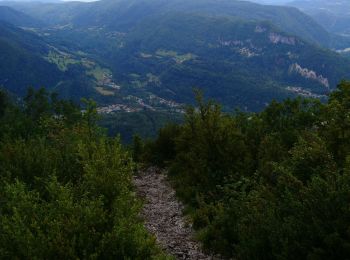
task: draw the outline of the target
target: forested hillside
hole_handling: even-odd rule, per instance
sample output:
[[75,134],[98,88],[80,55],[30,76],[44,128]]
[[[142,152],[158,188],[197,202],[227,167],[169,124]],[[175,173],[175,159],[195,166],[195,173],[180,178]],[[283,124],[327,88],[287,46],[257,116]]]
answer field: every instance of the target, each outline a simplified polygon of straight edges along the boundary
[[[158,128],[165,122],[182,118],[184,104],[193,103],[192,88],[200,88],[206,96],[218,101],[226,112],[238,108],[247,111],[261,111],[273,99],[282,100],[289,97],[314,97],[324,101],[340,79],[350,78],[350,60],[344,57],[350,45],[345,38],[335,38],[312,19],[295,8],[276,6],[266,6],[243,1],[220,1],[148,0],[142,1],[104,0],[90,3],[74,2],[63,3],[17,2],[0,2],[0,19],[8,22],[0,24],[0,85],[19,97],[23,97],[28,86],[43,87],[56,92],[62,97],[78,101],[83,97],[90,97],[97,101],[99,113],[107,115],[103,125],[109,128],[109,134],[122,133],[125,141],[130,141],[136,131],[144,137],[153,137]],[[335,47],[344,48],[342,55],[324,47]],[[120,119],[124,120],[123,124],[117,123]]]
[[[192,88],[201,88],[205,94],[221,103],[226,111],[238,108],[248,111],[260,111],[273,99],[281,100],[294,96],[315,97],[325,101],[327,95],[341,79],[350,77],[350,60],[324,47],[334,47],[333,43],[341,44],[343,49],[350,46],[344,39],[333,42],[333,36],[316,23],[313,19],[294,8],[277,6],[267,6],[241,1],[218,1],[148,0],[142,1],[104,0],[90,3],[73,2],[63,3],[34,3],[0,2],[16,9],[2,8],[15,16],[13,22],[25,27],[26,31],[16,28],[18,51],[5,49],[0,53],[9,53],[0,62],[3,68],[0,85],[22,97],[27,86],[44,86],[59,93],[63,97],[78,100],[82,97],[92,97],[98,102],[99,110],[108,115],[109,121],[117,113],[137,113],[147,110],[148,114],[165,113],[176,118],[183,112],[183,104],[192,103]],[[28,40],[38,46],[32,53],[37,60],[36,65],[31,64],[32,58],[22,64],[15,57],[28,50],[24,43]],[[35,26],[25,23],[27,17],[34,17],[42,23]],[[11,36],[5,36],[6,40],[12,42]],[[118,131],[125,131],[120,126]]]
[[29,87],[43,87],[58,92],[63,97],[79,101],[81,97],[94,97],[93,78],[86,75],[86,69],[83,64],[72,59],[69,53],[64,52],[51,45],[40,36],[32,31],[25,30],[8,23],[0,22],[0,86],[5,88],[13,94],[23,97]]
[[237,0],[104,0],[89,2],[50,0],[0,1],[0,259],[174,259],[205,260],[210,259],[265,260],[350,260],[350,80],[350,25],[348,0],[325,0],[293,1],[293,7],[266,5]]
[[273,98],[280,99],[300,94],[323,98],[336,85],[340,78],[349,78],[350,62],[339,55],[327,50],[312,45],[300,38],[282,32],[269,22],[250,22],[238,18],[210,17],[198,15],[188,15],[175,13],[164,16],[157,16],[146,20],[121,39],[123,47],[111,51],[109,63],[119,80],[129,85],[137,85],[150,92],[167,99],[172,99],[180,103],[191,103],[193,87],[200,87],[206,95],[217,100],[227,108],[239,107],[250,111],[263,109]]
[[317,0],[303,1],[298,0],[289,2],[288,5],[294,6],[313,17],[317,22],[330,32],[350,36],[350,12],[349,14],[350,6],[350,2],[347,0],[339,0],[335,1],[321,0]]
[[240,17],[243,19],[259,21],[270,21],[286,32],[297,35],[308,40],[325,46],[329,46],[331,37],[327,31],[315,22],[313,19],[294,8],[278,6],[266,6],[253,3],[246,1],[237,1],[223,0],[219,2],[214,0],[191,1],[179,0],[166,1],[164,0],[149,0],[143,1],[133,0],[129,1],[121,0],[105,0],[89,3],[72,2],[63,4],[36,4],[16,3],[10,2],[6,4],[40,19],[53,25],[65,25],[70,24],[76,27],[82,28],[91,27],[106,27],[113,30],[126,32],[132,28],[143,20],[162,13],[164,15],[175,12],[189,14],[200,14],[208,16],[231,16]]
[[197,237],[208,251],[216,253],[226,258],[251,259],[348,259],[350,239],[347,229],[350,218],[349,206],[350,188],[350,124],[350,82],[339,83],[337,90],[330,94],[327,104],[315,99],[289,99],[281,103],[274,101],[261,113],[236,112],[232,114],[222,113],[220,105],[212,101],[204,101],[201,93],[197,92],[197,107],[188,107],[183,124],[169,125],[161,130],[157,139],[144,142],[136,136],[131,154],[121,144],[119,138],[106,138],[105,131],[97,126],[98,117],[95,102],[84,100],[84,107],[78,107],[71,102],[58,99],[56,95],[50,95],[43,89],[36,91],[30,89],[23,101],[17,104],[2,92],[0,96],[0,217],[0,258],[49,258],[56,257],[68,259],[86,258],[149,259],[168,259],[157,246],[154,239],[145,229],[139,214],[142,205],[136,195],[132,181],[137,165],[156,165],[168,169],[168,176],[177,192],[177,196],[187,205],[185,211],[197,232]]
[[[327,95],[341,79],[350,77],[350,60],[324,47],[334,47],[333,43],[340,44],[345,48],[350,45],[344,40],[333,41],[333,36],[319,25],[310,17],[294,8],[277,6],[267,6],[241,1],[218,1],[148,0],[144,1],[104,0],[99,2],[85,3],[73,2],[56,4],[48,3],[3,3],[42,21],[42,25],[32,29],[51,49],[42,56],[65,74],[64,80],[44,85],[64,96],[78,100],[83,96],[93,97],[99,104],[100,110],[113,114],[121,112],[132,113],[148,110],[150,114],[154,112],[168,112],[181,114],[183,105],[193,101],[191,93],[194,87],[200,88],[209,97],[214,98],[223,105],[225,110],[231,110],[237,107],[249,111],[258,111],[265,108],[272,99],[282,100],[288,97],[302,96],[307,97],[315,97],[325,100]],[[10,90],[14,87],[2,84]]]
[[131,181],[135,166],[128,152],[121,146],[119,138],[107,138],[96,124],[97,117],[94,101],[85,101],[85,113],[80,113],[81,109],[70,102],[58,100],[56,95],[48,95],[44,89],[37,91],[29,90],[22,105],[15,105],[4,93],[0,93],[0,259],[167,259],[155,245],[155,239],[147,233],[139,216],[141,204],[134,191]]
[[0,21],[9,23],[17,26],[32,27],[36,27],[41,26],[44,24],[43,23],[21,12],[15,10],[6,6],[0,6]]
[[205,102],[198,93],[198,108],[188,108],[186,115],[186,122],[181,125],[170,125],[162,129],[154,142],[141,143],[139,139],[135,137],[134,148],[134,157],[141,161],[168,167],[170,177],[179,197],[187,204],[187,213],[193,221],[194,226],[198,231],[198,237],[208,249],[236,259],[347,259],[350,254],[350,236],[348,230],[350,219],[349,203],[350,193],[350,82],[341,82],[326,104],[321,104],[318,100],[292,99],[280,103],[274,101],[263,111],[257,114],[237,112],[233,115],[223,113],[219,105],[211,101]]
[[55,86],[59,81],[63,79],[63,75],[56,66],[43,59],[42,55],[46,52],[48,48],[44,42],[37,36],[20,29],[9,24],[0,22],[0,85],[5,86],[13,92],[20,95],[25,93],[28,86]]

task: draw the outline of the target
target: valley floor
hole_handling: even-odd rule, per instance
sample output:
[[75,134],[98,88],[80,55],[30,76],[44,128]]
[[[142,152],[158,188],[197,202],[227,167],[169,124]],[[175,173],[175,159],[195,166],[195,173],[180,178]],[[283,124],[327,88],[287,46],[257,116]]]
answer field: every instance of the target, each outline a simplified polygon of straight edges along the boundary
[[183,217],[182,212],[184,207],[176,198],[175,192],[169,184],[164,173],[160,170],[152,167],[144,171],[141,171],[134,181],[140,197],[145,200],[142,216],[145,220],[147,229],[156,236],[158,242],[162,248],[177,259],[217,259],[202,252],[200,248],[200,244],[193,239],[194,233],[190,224]]

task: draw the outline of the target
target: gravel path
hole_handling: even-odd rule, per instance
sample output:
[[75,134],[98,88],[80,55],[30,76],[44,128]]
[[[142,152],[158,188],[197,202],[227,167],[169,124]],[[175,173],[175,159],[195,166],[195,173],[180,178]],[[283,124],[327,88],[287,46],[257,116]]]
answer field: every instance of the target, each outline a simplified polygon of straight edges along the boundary
[[142,215],[145,220],[147,229],[156,236],[158,242],[166,251],[177,259],[219,259],[204,254],[200,249],[200,244],[193,239],[194,233],[190,225],[186,224],[182,214],[183,206],[177,199],[174,191],[167,182],[165,174],[156,168],[150,168],[141,172],[140,172],[138,176],[135,176],[134,181],[140,197],[145,200],[144,208],[142,214]]

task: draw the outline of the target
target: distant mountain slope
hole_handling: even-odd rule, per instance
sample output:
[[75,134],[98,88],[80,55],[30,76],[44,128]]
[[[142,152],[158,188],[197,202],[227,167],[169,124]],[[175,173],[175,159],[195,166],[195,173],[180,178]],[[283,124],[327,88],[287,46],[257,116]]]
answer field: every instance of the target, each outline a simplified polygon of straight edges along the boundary
[[318,44],[326,46],[332,43],[333,37],[311,18],[294,8],[266,6],[240,1],[218,0],[171,0],[103,0],[98,2],[88,3],[73,2],[58,4],[12,4],[15,8],[48,23],[48,27],[38,28],[36,32],[42,40],[50,44],[51,50],[43,55],[44,59],[57,65],[63,78],[54,87],[69,97],[80,97],[82,93],[104,101],[106,105],[102,110],[109,112],[115,110],[135,111],[159,108],[179,111],[179,104],[193,102],[193,87],[202,88],[207,96],[215,98],[228,109],[239,107],[249,110],[260,110],[272,99],[280,99],[298,95],[325,99],[327,95],[342,78],[350,78],[350,60],[343,58],[335,52],[321,48]]
[[26,2],[10,1],[0,1],[0,6],[8,6],[38,19],[39,19],[49,26],[61,25],[65,25],[71,23],[71,20],[77,15],[82,12],[89,7],[91,3],[75,2],[61,2],[57,3],[53,2],[40,2],[36,1],[32,2],[30,1]]
[[5,22],[18,26],[32,27],[36,27],[40,26],[44,23],[31,17],[26,14],[23,13],[6,6],[0,6],[0,22]]
[[325,28],[331,32],[340,34],[344,34],[350,36],[350,0],[339,0],[335,1],[325,0],[315,0],[303,1],[297,0],[287,4],[293,6],[294,6],[309,14],[319,23]]
[[297,94],[313,96],[324,95],[337,84],[342,77],[350,77],[350,61],[342,58],[335,53],[316,47],[297,37],[282,32],[270,23],[264,22],[245,21],[240,19],[211,17],[176,13],[146,19],[132,30],[129,34],[122,36],[121,47],[112,51],[110,58],[105,60],[110,64],[116,77],[126,85],[145,89],[167,99],[174,99],[179,102],[191,102],[193,86],[202,88],[207,95],[215,98],[228,107],[240,106],[252,110],[260,109],[273,98],[283,98]]
[[332,42],[329,33],[318,24],[310,17],[304,14],[295,8],[278,6],[266,6],[244,1],[230,0],[203,0],[199,1],[191,0],[145,0],[141,1],[137,0],[103,0],[98,2],[86,3],[73,2],[61,4],[39,4],[7,3],[7,4],[53,25],[56,24],[64,25],[71,24],[76,26],[87,27],[95,26],[104,27],[108,27],[114,30],[127,31],[147,17],[172,12],[182,12],[214,16],[236,16],[245,19],[261,21],[266,20],[270,21],[284,31],[297,35],[311,42],[320,44],[324,46],[330,46]]
[[14,93],[22,95],[25,93],[25,89],[30,86],[37,87],[43,86],[50,87],[55,86],[59,81],[63,79],[63,74],[58,70],[56,66],[46,61],[42,56],[47,50],[47,46],[40,38],[33,34],[24,31],[11,25],[3,23],[0,23],[0,85],[4,86]]
[[[0,22],[0,86],[4,87],[13,93],[23,97],[28,87],[35,87],[33,88],[45,87],[49,89],[55,89],[55,91],[66,97],[79,100],[81,97],[94,95],[94,90],[92,87],[92,80],[86,75],[84,67],[73,60],[69,63],[71,61],[65,61],[61,59],[56,62],[54,60],[61,51],[45,42],[41,37],[31,32],[26,31],[9,24]],[[62,69],[62,63],[66,63],[66,68]]]
[[58,29],[51,31],[48,40],[88,52],[110,68],[116,81],[124,90],[128,90],[131,95],[140,95],[144,98],[154,95],[181,103],[193,102],[193,87],[202,88],[206,94],[219,100],[229,109],[238,106],[252,110],[262,109],[272,98],[280,99],[298,94],[296,89],[287,89],[288,86],[300,87],[310,91],[300,94],[323,95],[342,78],[346,76],[350,64],[335,53],[318,48],[297,37],[284,33],[270,23],[250,21],[234,18],[184,14],[176,12],[145,19],[127,33],[96,28],[83,29]]
[[2,2],[12,2],[27,3],[58,3],[63,1],[59,0],[0,0],[0,4]]

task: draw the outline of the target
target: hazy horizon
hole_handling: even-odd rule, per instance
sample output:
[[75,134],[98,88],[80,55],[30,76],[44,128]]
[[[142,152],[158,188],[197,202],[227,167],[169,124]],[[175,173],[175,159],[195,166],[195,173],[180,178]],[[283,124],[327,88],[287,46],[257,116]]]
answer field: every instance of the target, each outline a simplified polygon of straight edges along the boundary
[[[84,2],[90,2],[101,1],[99,0],[0,0],[0,2],[71,2],[75,1]],[[290,2],[292,2],[292,0],[244,0],[247,1],[254,2],[264,4],[284,4]]]

